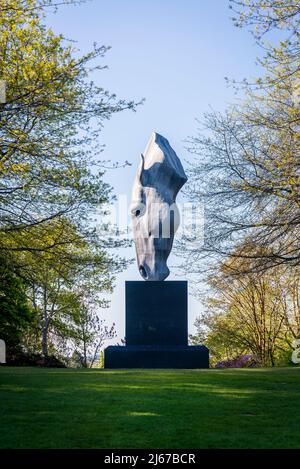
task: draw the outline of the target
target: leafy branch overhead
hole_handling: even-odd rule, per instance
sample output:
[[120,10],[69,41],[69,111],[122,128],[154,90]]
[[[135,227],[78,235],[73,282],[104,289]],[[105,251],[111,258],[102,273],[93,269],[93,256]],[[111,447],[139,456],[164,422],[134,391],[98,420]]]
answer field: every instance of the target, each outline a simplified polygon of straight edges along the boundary
[[1,33],[0,40],[0,77],[6,82],[7,102],[1,105],[0,140],[0,202],[2,207],[0,225],[2,249],[12,232],[18,232],[39,224],[46,224],[52,219],[67,215],[77,224],[84,223],[93,207],[107,201],[110,196],[110,187],[102,180],[103,172],[97,166],[102,148],[99,138],[104,122],[115,113],[128,109],[135,110],[136,102],[119,100],[115,96],[88,79],[92,72],[104,68],[99,62],[107,51],[107,47],[95,45],[91,52],[83,56],[63,39],[63,35],[57,36],[43,24],[40,9],[31,8],[39,3],[35,0],[19,1],[9,0],[4,4],[11,7],[2,12],[0,20]]

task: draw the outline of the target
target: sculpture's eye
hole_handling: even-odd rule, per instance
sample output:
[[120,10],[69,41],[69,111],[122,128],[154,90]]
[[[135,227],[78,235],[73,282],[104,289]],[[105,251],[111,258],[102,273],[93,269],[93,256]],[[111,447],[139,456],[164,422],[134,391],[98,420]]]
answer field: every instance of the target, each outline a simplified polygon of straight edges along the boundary
[[136,217],[138,217],[144,214],[145,212],[145,206],[143,204],[139,204],[134,206],[133,207],[131,210],[131,214]]
[[135,217],[139,217],[141,213],[141,210],[137,208],[131,210],[132,215],[137,216]]

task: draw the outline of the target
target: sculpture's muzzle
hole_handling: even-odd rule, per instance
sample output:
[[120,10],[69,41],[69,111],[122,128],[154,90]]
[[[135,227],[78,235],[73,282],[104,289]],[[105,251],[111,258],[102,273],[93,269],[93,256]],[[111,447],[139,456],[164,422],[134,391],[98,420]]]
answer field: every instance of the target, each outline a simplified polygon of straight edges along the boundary
[[141,275],[144,280],[153,281],[162,281],[167,278],[170,272],[166,264],[165,263],[161,263],[157,265],[152,269],[146,264],[148,263],[143,263],[143,264],[139,266],[139,271]]

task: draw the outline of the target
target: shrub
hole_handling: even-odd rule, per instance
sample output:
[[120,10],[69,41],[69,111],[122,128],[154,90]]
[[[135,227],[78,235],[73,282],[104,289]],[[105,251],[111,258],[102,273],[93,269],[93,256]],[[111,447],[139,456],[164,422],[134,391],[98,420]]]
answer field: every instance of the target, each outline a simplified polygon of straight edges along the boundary
[[226,360],[217,362],[216,366],[214,367],[219,368],[251,368],[259,365],[259,363],[257,359],[254,355],[248,354],[246,355],[241,355],[233,359]]
[[19,350],[7,357],[7,366],[34,366],[45,367],[66,368],[65,364],[58,358],[54,356],[43,357],[41,354],[36,353],[32,353],[26,352],[22,350]]

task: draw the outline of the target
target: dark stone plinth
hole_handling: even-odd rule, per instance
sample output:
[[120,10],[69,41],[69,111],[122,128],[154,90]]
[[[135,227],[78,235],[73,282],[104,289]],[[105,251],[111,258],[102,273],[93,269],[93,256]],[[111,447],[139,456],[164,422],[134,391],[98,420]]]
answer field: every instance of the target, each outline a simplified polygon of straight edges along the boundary
[[160,345],[164,346],[171,345],[187,345],[187,281],[127,281],[125,286],[126,308],[126,345]]
[[106,348],[104,356],[104,368],[150,368],[157,369],[161,368],[186,369],[209,368],[209,350],[204,346],[177,346],[173,347],[153,346],[110,346]]
[[187,309],[187,281],[132,281],[126,283],[126,346],[110,346],[105,349],[104,356],[104,368],[181,368],[192,369],[209,367],[209,350],[203,346],[188,346]]

